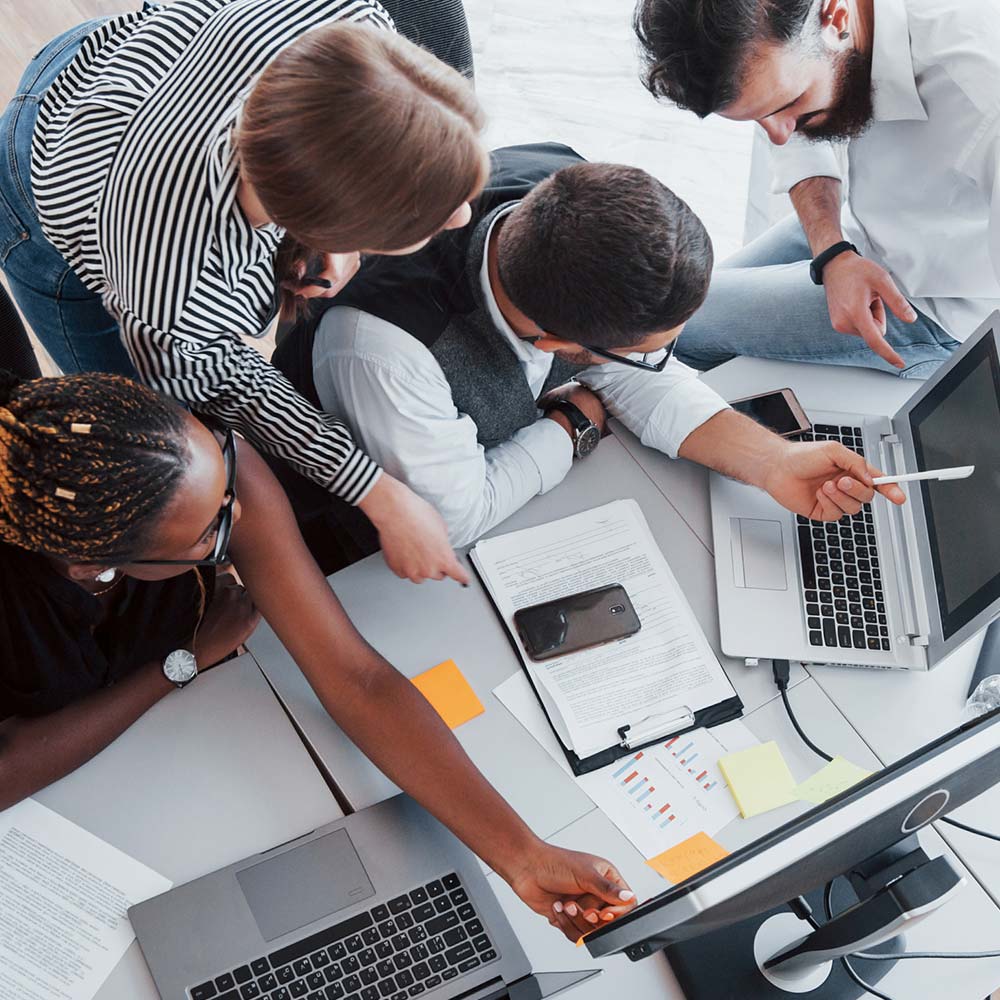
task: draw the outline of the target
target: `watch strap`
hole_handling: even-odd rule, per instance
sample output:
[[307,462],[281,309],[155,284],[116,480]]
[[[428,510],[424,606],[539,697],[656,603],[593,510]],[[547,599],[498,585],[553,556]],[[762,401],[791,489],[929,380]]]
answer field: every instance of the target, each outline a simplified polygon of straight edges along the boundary
[[856,246],[848,241],[844,240],[834,244],[815,257],[810,264],[810,277],[814,284],[823,285],[823,273],[826,266],[830,261],[846,252],[852,252],[861,257],[861,255]]
[[547,411],[556,410],[563,413],[568,419],[575,433],[578,435],[590,427],[595,425],[576,405],[569,401],[560,399],[555,401],[547,409]]

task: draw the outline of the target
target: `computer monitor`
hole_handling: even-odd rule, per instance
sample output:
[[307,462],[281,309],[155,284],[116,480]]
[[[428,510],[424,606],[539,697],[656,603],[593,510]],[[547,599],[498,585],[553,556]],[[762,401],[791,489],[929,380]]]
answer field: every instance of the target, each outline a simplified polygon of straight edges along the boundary
[[[944,903],[961,888],[964,879],[945,857],[930,859],[923,851],[916,836],[918,830],[994,786],[1000,775],[1000,710],[964,725],[652,899],[586,938],[586,946],[594,957],[622,952],[635,961],[665,948],[690,1000],[702,997],[779,997],[801,992],[804,981],[811,981],[810,998],[858,996],[852,984],[831,974],[831,960],[888,941]],[[847,876],[855,894],[848,911],[818,929],[788,911],[787,904],[806,897],[817,911],[816,894],[841,876]],[[871,981],[887,971],[888,962],[866,963],[865,978]],[[695,974],[700,947],[713,966]],[[703,947],[716,936],[717,946]]]

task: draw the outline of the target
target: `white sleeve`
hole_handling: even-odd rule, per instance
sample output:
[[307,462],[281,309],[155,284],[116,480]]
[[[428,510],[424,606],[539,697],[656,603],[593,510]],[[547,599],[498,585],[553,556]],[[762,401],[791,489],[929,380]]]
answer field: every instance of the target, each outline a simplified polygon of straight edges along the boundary
[[989,219],[988,242],[994,272],[1000,280],[1000,113],[994,119],[987,131],[985,138],[977,144],[962,166],[962,171],[976,183],[988,205]]
[[800,135],[793,135],[783,147],[770,144],[772,183],[772,194],[786,194],[801,181],[813,177],[827,177],[843,180],[843,172],[838,152],[833,144],[825,142],[811,142]]
[[429,350],[399,327],[353,308],[341,307],[327,310],[318,328],[313,353],[313,376],[323,409],[352,427],[369,454],[382,457],[385,469],[437,508],[448,525],[450,540],[455,547],[469,544],[538,494],[549,490],[564,478],[572,463],[572,442],[556,422],[543,418],[516,433],[511,439],[487,451],[478,443],[476,426],[471,417],[457,410],[445,375]]
[[592,389],[601,399],[607,411],[641,439],[643,445],[659,450],[674,458],[683,442],[689,434],[719,412],[727,408],[727,404],[716,392],[700,381],[696,371],[676,360],[671,360],[660,373],[637,370],[611,362],[589,368],[576,376],[578,381]]

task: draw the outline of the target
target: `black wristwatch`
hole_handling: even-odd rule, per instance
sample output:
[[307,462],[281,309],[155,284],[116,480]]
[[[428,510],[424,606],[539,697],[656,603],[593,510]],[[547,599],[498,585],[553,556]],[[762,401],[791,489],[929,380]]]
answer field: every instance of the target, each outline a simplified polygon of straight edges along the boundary
[[810,276],[814,284],[823,285],[823,272],[827,264],[837,256],[849,251],[861,256],[855,245],[847,241],[839,241],[815,257],[810,264]]
[[595,450],[601,438],[601,433],[598,427],[574,404],[566,400],[558,400],[549,407],[546,412],[557,410],[565,415],[570,422],[575,457],[584,458]]

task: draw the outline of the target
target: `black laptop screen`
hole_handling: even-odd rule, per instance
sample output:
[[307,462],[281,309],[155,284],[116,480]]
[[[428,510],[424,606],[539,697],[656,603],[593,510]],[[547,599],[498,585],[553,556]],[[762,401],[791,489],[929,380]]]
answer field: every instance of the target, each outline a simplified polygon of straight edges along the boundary
[[1000,444],[1000,368],[994,336],[988,335],[956,365],[931,393],[909,415],[919,471],[975,464],[975,473],[967,480],[921,483],[944,636],[947,640],[1000,596]]

